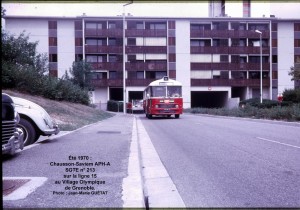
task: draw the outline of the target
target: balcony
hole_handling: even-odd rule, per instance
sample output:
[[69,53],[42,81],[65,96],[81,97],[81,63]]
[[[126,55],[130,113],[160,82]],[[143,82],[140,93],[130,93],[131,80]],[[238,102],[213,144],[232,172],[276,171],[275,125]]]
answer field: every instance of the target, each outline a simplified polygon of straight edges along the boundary
[[206,46],[202,47],[198,46],[191,46],[190,48],[191,54],[202,54],[200,53],[206,54],[210,53],[219,54],[228,54],[229,52],[229,47],[223,46]]
[[166,55],[167,51],[167,46],[126,46],[126,51],[127,55],[129,53],[137,54],[135,53],[165,53]]
[[[217,38],[259,38],[259,34],[254,31],[250,30],[237,31],[233,30],[190,30],[190,37],[193,38]],[[270,31],[266,30],[263,30],[262,33],[262,38],[269,38],[270,36]]]
[[108,46],[86,45],[85,47],[85,51],[87,54],[90,53],[102,53],[106,54],[111,53],[116,53],[121,54],[123,51],[123,47],[121,46]]
[[[244,46],[235,46],[237,47],[233,46],[235,47],[229,47],[229,49],[228,53],[231,54],[256,54],[260,55],[260,47]],[[270,54],[270,48],[268,47],[263,47],[262,49],[262,53],[265,54]]]
[[126,86],[145,86],[145,87],[149,85],[152,82],[156,80],[154,79],[126,79]]
[[[222,86],[241,87],[246,87],[248,86],[253,87],[260,87],[260,79],[191,79],[191,86]],[[269,87],[270,85],[270,79],[263,79],[263,81],[262,82],[264,87]]]
[[123,37],[123,29],[86,29],[85,32],[85,37]]
[[[100,79],[96,80],[91,80],[91,82],[92,86],[96,88],[105,87],[123,87],[123,79]],[[144,86],[144,87],[148,86],[151,82],[155,80],[156,79],[126,79],[126,86]]]
[[[191,54],[258,54],[259,56],[260,52],[260,47],[242,46],[233,47],[219,46],[206,46],[202,47],[198,46],[191,46],[190,48]],[[268,47],[263,47],[262,49],[262,53],[265,54],[270,54],[270,48]]]
[[123,63],[117,62],[95,62],[91,63],[90,61],[91,67],[92,65],[92,70],[107,70],[118,71],[122,71],[123,69]]
[[154,30],[155,29],[127,29],[125,33],[126,35],[126,37],[167,37],[167,30],[162,29],[158,29]]
[[[191,63],[191,70],[260,70],[260,63]],[[263,63],[262,68],[265,71],[269,71],[270,69],[270,63]]]
[[164,72],[167,68],[167,62],[162,61],[162,62],[147,61],[145,62],[127,62],[126,65],[126,70],[130,71],[131,70],[150,70],[148,71],[155,70],[164,70]]
[[228,30],[191,30],[190,33],[190,37],[193,38],[205,37],[214,38],[228,38]]
[[123,79],[99,79],[95,80],[91,80],[91,84],[96,88],[103,87],[122,87],[123,85]]

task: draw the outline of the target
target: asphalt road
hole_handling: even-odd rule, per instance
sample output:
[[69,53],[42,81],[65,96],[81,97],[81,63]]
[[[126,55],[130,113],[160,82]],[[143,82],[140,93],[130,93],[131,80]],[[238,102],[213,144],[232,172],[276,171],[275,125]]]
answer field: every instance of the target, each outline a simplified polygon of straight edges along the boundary
[[[122,207],[122,181],[127,175],[128,160],[132,129],[133,117],[129,115],[118,115],[111,118],[78,130],[67,135],[42,141],[12,157],[7,157],[2,160],[3,177],[7,178],[12,177],[28,178],[34,180],[38,177],[47,179],[41,186],[31,191],[25,198],[13,200],[3,197],[3,208],[79,208],[86,207],[84,208]],[[68,164],[63,166],[56,164]],[[23,195],[21,191],[18,196]],[[80,193],[90,193],[88,194],[78,194]]]
[[269,121],[246,120],[235,118],[230,118],[199,116],[185,114],[179,119],[169,119],[157,118],[150,120],[141,115],[140,118],[149,135],[154,146],[187,207],[300,207],[300,126],[287,123],[276,123]]

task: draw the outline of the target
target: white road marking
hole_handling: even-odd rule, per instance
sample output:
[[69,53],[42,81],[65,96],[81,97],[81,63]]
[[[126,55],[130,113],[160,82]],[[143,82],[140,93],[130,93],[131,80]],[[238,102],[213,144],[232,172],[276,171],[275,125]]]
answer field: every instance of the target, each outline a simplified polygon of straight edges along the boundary
[[22,186],[14,191],[8,195],[7,196],[3,196],[3,200],[17,200],[26,198],[29,194],[35,191],[36,189],[37,188],[44,184],[44,182],[48,179],[45,177],[3,177],[3,182],[4,180],[23,179],[29,179],[30,181],[26,183]]
[[141,172],[140,157],[138,148],[137,135],[136,122],[136,118],[134,117],[132,132],[132,139],[130,147],[130,154],[128,162],[128,175],[127,177],[123,179],[122,187],[123,191],[122,192],[123,208],[145,208],[142,179]]
[[268,139],[260,137],[255,137],[258,139],[270,142],[279,144],[287,146],[292,147],[299,149],[300,149],[300,147],[298,146],[293,145],[280,142]]
[[144,193],[148,200],[149,208],[164,208],[177,207],[184,208],[186,207],[183,200],[180,195],[176,187],[164,166],[161,161],[160,158],[155,149],[148,134],[143,125],[139,117],[137,120],[138,140],[139,145],[142,159],[141,162],[143,167],[142,172],[144,183]]

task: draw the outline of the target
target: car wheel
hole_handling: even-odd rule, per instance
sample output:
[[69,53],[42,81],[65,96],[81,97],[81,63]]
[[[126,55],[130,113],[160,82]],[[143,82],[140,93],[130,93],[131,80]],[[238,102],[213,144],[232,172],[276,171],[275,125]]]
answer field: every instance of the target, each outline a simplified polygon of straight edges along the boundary
[[37,133],[34,127],[31,122],[23,118],[21,118],[19,124],[16,126],[23,130],[24,136],[24,146],[30,145],[31,144],[35,142],[37,135]]

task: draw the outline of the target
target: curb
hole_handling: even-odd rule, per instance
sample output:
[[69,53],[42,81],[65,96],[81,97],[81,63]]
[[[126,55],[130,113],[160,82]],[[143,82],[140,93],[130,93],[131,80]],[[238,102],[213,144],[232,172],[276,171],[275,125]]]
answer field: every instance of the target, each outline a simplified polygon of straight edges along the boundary
[[132,136],[130,148],[130,153],[128,163],[128,175],[127,177],[123,179],[122,188],[123,189],[122,196],[123,204],[123,208],[145,208],[145,204],[143,190],[140,159],[140,154],[138,144],[138,139],[137,124],[136,119],[134,116],[133,121]]
[[180,208],[184,208],[186,207],[183,200],[180,195],[176,187],[164,166],[152,143],[150,138],[140,119],[138,119],[137,122],[138,142],[141,155],[141,163],[142,173],[144,185],[144,193],[146,205],[146,208],[168,208],[173,207]]

